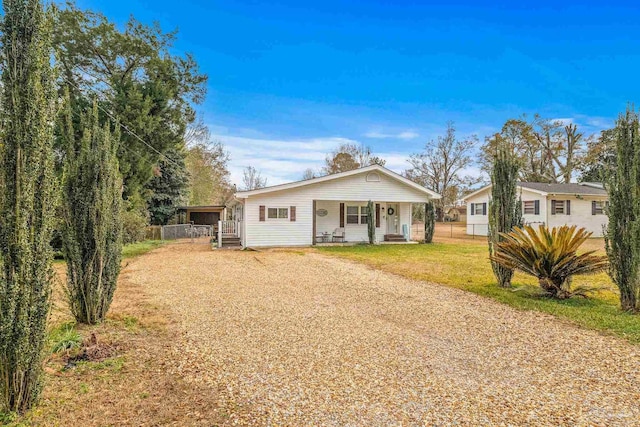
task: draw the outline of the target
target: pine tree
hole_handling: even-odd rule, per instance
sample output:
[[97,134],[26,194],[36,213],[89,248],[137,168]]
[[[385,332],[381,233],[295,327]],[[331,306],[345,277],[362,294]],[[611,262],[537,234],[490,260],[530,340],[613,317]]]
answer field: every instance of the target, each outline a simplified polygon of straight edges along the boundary
[[51,287],[54,276],[51,264],[52,251],[50,245],[55,199],[53,165],[53,122],[55,106],[55,97],[50,59],[50,19],[39,0],[4,0],[4,16],[1,24],[2,92],[0,123],[2,139],[1,166],[3,185],[0,194],[0,412],[9,411],[24,412],[38,400],[42,386],[42,359],[50,301]]
[[367,206],[367,225],[369,244],[375,244],[375,223],[374,206],[373,202],[369,199]]
[[[71,311],[78,322],[89,324],[96,324],[104,320],[112,300],[120,270],[122,243],[122,181],[118,167],[117,154],[119,135],[112,135],[107,124],[100,126],[96,102],[92,111],[82,121],[82,136],[80,141],[75,141],[70,145],[66,158],[63,179],[63,250],[67,264],[67,287]],[[67,109],[65,122],[70,124],[71,109]],[[72,130],[66,130],[70,135]]]
[[165,225],[175,214],[177,206],[187,204],[188,200],[188,196],[189,178],[185,163],[185,157],[186,153],[183,150],[171,149],[166,152],[166,157],[160,160],[159,167],[154,177],[147,186],[151,193],[148,203],[148,207],[151,225]]
[[435,206],[433,201],[429,201],[429,202],[425,204],[425,213],[424,224],[425,232],[424,243],[432,243],[435,230],[435,219],[436,221]]
[[[491,200],[489,204],[489,252],[492,257],[495,250],[494,246],[504,239],[499,233],[509,233],[514,227],[522,225],[522,212],[521,203],[517,194],[517,183],[519,168],[517,159],[504,148],[499,148],[493,162],[491,173]],[[500,287],[510,287],[514,271],[495,262],[491,261],[493,271]]]
[[616,148],[616,167],[608,169],[605,185],[608,191],[610,203],[607,213],[609,220],[605,235],[605,242],[606,250],[609,260],[609,274],[620,291],[620,298],[621,308],[626,311],[640,312],[640,156],[640,138],[639,119],[637,113],[632,109],[627,109],[626,113],[618,118],[614,132]]

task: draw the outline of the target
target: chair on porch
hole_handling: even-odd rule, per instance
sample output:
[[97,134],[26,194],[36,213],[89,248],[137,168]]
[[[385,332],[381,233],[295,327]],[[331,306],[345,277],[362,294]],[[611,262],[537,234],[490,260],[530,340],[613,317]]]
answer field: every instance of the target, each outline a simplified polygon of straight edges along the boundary
[[332,242],[344,242],[345,236],[345,232],[344,228],[337,228],[333,231],[332,236]]
[[315,239],[315,243],[321,243],[325,242],[325,235],[322,233],[316,233]]

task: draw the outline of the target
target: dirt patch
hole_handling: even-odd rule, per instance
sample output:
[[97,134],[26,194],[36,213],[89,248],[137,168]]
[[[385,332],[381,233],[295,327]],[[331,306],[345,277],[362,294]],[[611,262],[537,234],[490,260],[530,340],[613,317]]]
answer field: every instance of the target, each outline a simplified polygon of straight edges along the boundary
[[[216,404],[218,390],[187,382],[176,374],[176,336],[180,336],[180,331],[168,307],[149,300],[147,292],[128,278],[139,260],[154,254],[148,254],[133,260],[127,260],[128,265],[122,272],[112,306],[106,323],[92,327],[82,326],[77,328],[85,340],[81,349],[72,354],[61,354],[49,358],[46,367],[46,385],[41,403],[21,420],[24,424],[36,426],[65,426],[69,425],[88,426],[170,426],[215,425],[225,421]],[[61,289],[56,289],[56,299],[51,321],[57,323],[70,320]],[[56,264],[56,269],[64,279],[64,264]]]

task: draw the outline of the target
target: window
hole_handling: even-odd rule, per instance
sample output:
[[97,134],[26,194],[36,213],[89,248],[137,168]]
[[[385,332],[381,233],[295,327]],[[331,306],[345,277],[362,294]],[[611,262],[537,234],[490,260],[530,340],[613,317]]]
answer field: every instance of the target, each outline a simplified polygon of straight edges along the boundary
[[523,214],[530,215],[540,215],[539,200],[533,200],[531,201],[523,201]]
[[603,201],[592,201],[592,215],[601,215],[605,213],[605,209],[607,205],[608,204]]
[[367,206],[347,206],[346,215],[346,223],[354,225],[361,224],[367,224]]
[[552,200],[551,203],[551,214],[554,215],[569,215],[571,214],[570,209],[570,201],[566,200]]
[[484,215],[485,203],[478,203],[474,204],[474,214],[477,215]]
[[267,211],[267,218],[270,219],[287,219],[288,217],[288,208],[268,208]]

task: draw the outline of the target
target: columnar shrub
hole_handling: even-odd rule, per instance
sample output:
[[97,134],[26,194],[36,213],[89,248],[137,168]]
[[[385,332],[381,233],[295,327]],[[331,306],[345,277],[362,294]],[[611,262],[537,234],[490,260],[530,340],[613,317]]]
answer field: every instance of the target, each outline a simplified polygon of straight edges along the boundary
[[1,145],[0,230],[0,412],[23,412],[32,406],[39,396],[42,384],[42,359],[53,278],[51,259],[52,220],[55,204],[53,164],[53,126],[55,110],[55,97],[50,59],[50,20],[39,0],[8,1],[3,1],[4,13],[1,25],[0,54],[2,61],[0,123]]
[[424,228],[425,232],[424,241],[426,243],[430,243],[432,242],[435,230],[435,224],[436,218],[434,201],[430,201],[425,204],[425,209]]
[[95,102],[92,112],[83,121],[80,141],[72,143],[66,159],[63,180],[63,209],[64,225],[63,229],[64,253],[67,264],[67,286],[71,312],[78,322],[93,324],[103,321],[111,304],[120,268],[122,245],[122,183],[117,160],[117,145],[118,137],[111,135],[108,124],[100,126]]
[[621,308],[626,311],[640,312],[640,156],[640,135],[638,114],[629,108],[625,114],[619,117],[614,130],[615,136],[617,165],[608,172],[605,182],[609,195],[610,204],[607,210],[609,220],[605,235],[606,250],[609,260],[609,274],[613,281],[619,289]]
[[[491,172],[491,199],[489,205],[489,253],[492,258],[495,252],[495,245],[501,242],[504,238],[501,233],[508,233],[515,227],[522,225],[522,218],[521,203],[517,195],[518,162],[506,149],[499,149],[494,159]],[[510,287],[514,269],[509,268],[502,264],[492,260],[492,269],[499,285],[503,287]]]
[[373,201],[369,200],[367,206],[367,228],[368,234],[369,244],[375,244],[375,214]]

